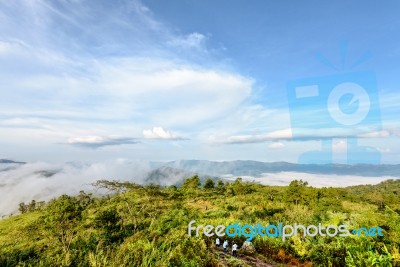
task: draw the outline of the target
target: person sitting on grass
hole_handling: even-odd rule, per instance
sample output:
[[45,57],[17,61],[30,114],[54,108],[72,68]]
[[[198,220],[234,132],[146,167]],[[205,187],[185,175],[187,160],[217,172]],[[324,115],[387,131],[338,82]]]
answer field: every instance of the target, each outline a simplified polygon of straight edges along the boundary
[[238,245],[234,242],[232,248],[232,254],[235,258],[237,255],[237,249]]
[[223,244],[223,249],[225,253],[227,252],[228,242],[226,239]]

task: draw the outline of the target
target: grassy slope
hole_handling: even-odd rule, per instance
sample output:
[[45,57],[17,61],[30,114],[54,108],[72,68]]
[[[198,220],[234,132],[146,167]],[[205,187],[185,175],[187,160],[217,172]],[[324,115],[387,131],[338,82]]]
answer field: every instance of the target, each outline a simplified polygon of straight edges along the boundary
[[[46,227],[46,218],[58,212],[48,207],[0,221],[0,266],[93,266],[246,266],[241,259],[234,259],[229,256],[219,257],[220,253],[213,250],[213,239],[203,236],[196,238],[187,236],[187,223],[195,219],[197,224],[227,225],[236,222],[244,224],[251,224],[260,222],[264,224],[281,222],[291,224],[298,222],[304,224],[348,224],[352,227],[369,226],[383,226],[387,231],[384,238],[364,238],[360,237],[332,238],[304,238],[294,237],[284,243],[278,238],[256,238],[253,242],[257,250],[248,256],[262,262],[277,262],[297,266],[340,266],[344,263],[350,266],[369,266],[374,260],[378,266],[389,266],[398,264],[399,257],[400,225],[399,215],[394,211],[399,209],[399,199],[393,198],[393,192],[383,198],[389,204],[381,208],[381,197],[376,193],[385,192],[383,185],[349,188],[345,190],[327,189],[318,190],[313,188],[300,187],[301,199],[293,199],[288,187],[271,187],[238,182],[216,189],[166,188],[162,189],[152,186],[131,188],[126,193],[115,195],[111,198],[93,199],[87,204],[77,203],[83,207],[82,218],[68,228],[74,234],[70,248],[65,253],[54,229]],[[107,227],[107,221],[99,221],[104,211],[113,211],[118,217]],[[400,183],[390,184],[390,190],[398,190]],[[245,238],[236,236],[235,240],[241,245]],[[316,198],[318,191],[323,192]],[[242,259],[247,255],[241,253]]]

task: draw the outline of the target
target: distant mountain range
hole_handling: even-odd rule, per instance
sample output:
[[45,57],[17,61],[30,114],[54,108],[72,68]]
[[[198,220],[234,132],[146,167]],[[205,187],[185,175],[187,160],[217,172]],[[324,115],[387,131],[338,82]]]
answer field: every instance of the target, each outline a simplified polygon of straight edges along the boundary
[[6,164],[25,164],[25,162],[21,162],[5,159],[0,159],[0,165],[1,163]]
[[254,161],[243,160],[231,161],[225,161],[221,162],[201,160],[183,160],[164,163],[153,163],[153,167],[168,167],[192,173],[205,174],[215,176],[230,174],[234,176],[258,176],[264,173],[293,172],[298,172],[318,174],[354,175],[361,176],[391,176],[400,177],[400,164],[394,165],[388,165],[384,164],[380,165],[366,164],[347,165],[345,164],[297,164],[285,162],[271,162],[273,163]]

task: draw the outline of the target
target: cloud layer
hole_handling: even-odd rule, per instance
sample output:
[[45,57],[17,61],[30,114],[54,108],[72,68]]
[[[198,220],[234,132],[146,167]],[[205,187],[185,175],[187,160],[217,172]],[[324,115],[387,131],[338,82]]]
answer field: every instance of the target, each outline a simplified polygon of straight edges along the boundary
[[[370,177],[351,175],[341,175],[315,174],[295,172],[279,172],[277,173],[265,173],[258,177],[246,176],[241,176],[244,180],[249,181],[253,181],[258,182],[265,185],[274,185],[283,186],[287,185],[292,181],[296,179],[298,180],[301,179],[308,182],[310,186],[317,187],[345,187],[354,185],[371,184],[377,184],[385,180],[392,179],[398,179],[398,177],[385,176],[379,177]],[[235,179],[235,178],[227,176],[225,178]]]
[[86,136],[82,137],[77,137],[69,138],[68,140],[68,144],[84,147],[93,148],[98,148],[106,146],[122,145],[127,144],[136,144],[140,141],[138,141],[134,138],[124,137],[114,137],[94,136]]
[[42,162],[32,163],[21,165],[0,164],[0,194],[2,198],[0,205],[0,215],[5,215],[16,211],[20,202],[30,202],[33,198],[37,201],[46,201],[64,194],[77,194],[80,190],[91,191],[94,189],[90,184],[101,179],[132,181],[138,183],[143,183],[146,176],[150,171],[149,163],[138,161],[115,160],[111,161],[101,162],[90,164],[71,163],[63,164],[51,164]]
[[161,127],[153,127],[153,129],[149,130],[143,130],[143,135],[145,139],[152,139],[171,140],[187,140],[187,138],[185,138],[177,136],[169,131],[165,130]]
[[[46,201],[64,194],[76,194],[83,190],[94,193],[94,189],[90,184],[101,179],[127,181],[143,184],[149,182],[154,182],[163,185],[171,185],[194,173],[201,175],[209,175],[206,161],[202,169],[204,173],[173,167],[180,162],[173,162],[171,166],[166,163],[152,163],[145,161],[134,161],[122,159],[86,164],[80,163],[51,164],[42,162],[19,164],[0,163],[0,194],[2,198],[0,205],[0,216],[16,212],[20,202],[29,202],[33,199],[37,201]],[[246,176],[239,173],[220,175],[214,175],[229,180],[241,177],[246,180],[259,182],[268,185],[286,185],[295,179],[301,179],[309,182],[310,186],[319,187],[329,186],[340,187],[361,184],[375,184],[388,179],[398,179],[398,177],[386,176],[379,176],[371,177],[355,175],[317,174],[300,172],[287,172],[264,173],[254,176]],[[244,169],[243,173],[247,173],[253,169]],[[218,167],[216,171],[224,171]]]

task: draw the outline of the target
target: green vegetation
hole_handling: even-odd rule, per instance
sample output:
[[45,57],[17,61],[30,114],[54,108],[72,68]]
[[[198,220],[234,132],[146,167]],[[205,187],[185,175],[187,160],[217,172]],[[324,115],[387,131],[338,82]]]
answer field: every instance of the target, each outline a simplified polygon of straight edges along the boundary
[[[260,262],[268,262],[276,266],[400,266],[400,180],[389,180],[377,185],[368,185],[343,188],[314,188],[302,181],[294,180],[287,187],[269,186],[243,182],[240,178],[231,183],[215,182],[210,179],[201,185],[199,177],[195,176],[186,180],[181,187],[162,187],[153,184],[142,186],[125,182],[99,180],[95,186],[109,191],[109,196],[95,197],[82,191],[78,196],[62,196],[47,203],[32,202],[28,204],[21,203],[18,208],[22,214],[0,221],[0,266],[90,266],[94,267],[123,266],[262,266]],[[279,238],[257,236],[253,241],[255,250],[239,250],[239,258],[234,258],[214,248],[214,237],[188,237],[187,227],[190,220],[196,220],[196,225],[226,225],[236,222],[240,224],[254,224],[260,222],[265,225],[281,223],[286,224],[300,223],[304,225],[333,225],[348,224],[350,229],[379,226],[385,231],[383,237],[350,236],[346,237],[315,237],[293,236],[284,242]],[[238,236],[228,242],[236,241],[241,246],[246,238]]]

